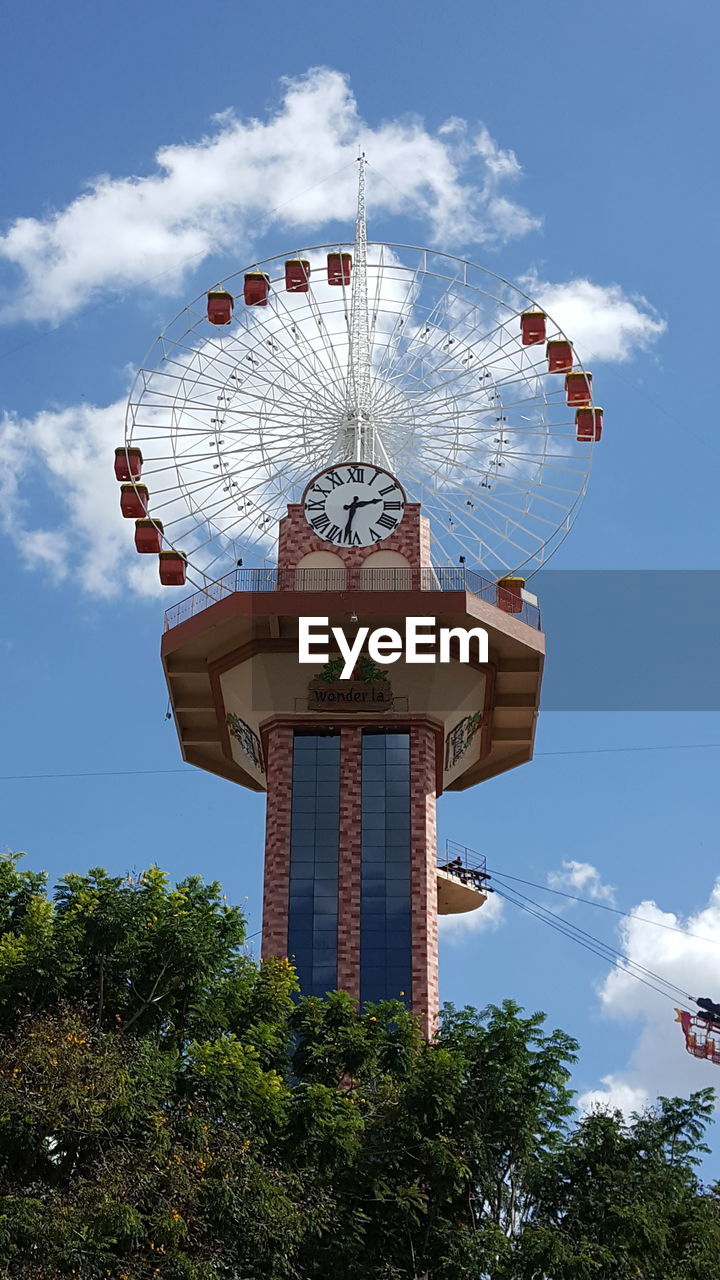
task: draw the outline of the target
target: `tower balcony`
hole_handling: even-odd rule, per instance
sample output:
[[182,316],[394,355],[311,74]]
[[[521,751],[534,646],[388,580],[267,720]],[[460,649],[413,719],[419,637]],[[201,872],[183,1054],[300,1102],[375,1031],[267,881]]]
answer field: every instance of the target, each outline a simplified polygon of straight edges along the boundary
[[487,871],[486,860],[484,856],[448,839],[444,853],[438,849],[437,862],[437,907],[438,915],[464,914],[479,908],[487,901],[488,894],[494,892],[489,884],[490,877]]
[[[252,569],[239,568],[185,598],[166,611],[164,626],[166,632],[236,593],[270,593],[303,592],[308,593],[383,592],[426,592],[430,593],[467,592],[479,600],[495,606],[502,597],[496,582],[465,566],[356,568],[282,568],[275,567]],[[534,600],[523,598],[513,616],[518,621],[539,631],[541,627],[540,609]]]

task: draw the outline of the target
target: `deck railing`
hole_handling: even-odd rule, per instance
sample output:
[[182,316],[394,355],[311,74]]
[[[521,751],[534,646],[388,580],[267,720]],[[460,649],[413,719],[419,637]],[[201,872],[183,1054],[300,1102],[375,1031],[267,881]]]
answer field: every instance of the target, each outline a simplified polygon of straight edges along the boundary
[[493,891],[488,882],[490,880],[485,856],[458,843],[448,839],[442,852],[438,847],[437,856],[438,868],[458,878],[464,883],[488,893]]
[[[387,591],[468,592],[490,604],[497,605],[499,589],[497,583],[464,566],[421,568],[400,567],[380,568],[283,568],[237,569],[182,600],[165,613],[165,631],[169,630],[221,600],[235,593],[284,592],[324,592]],[[540,611],[535,604],[522,600],[518,611],[511,610],[517,619],[536,629],[540,630]]]

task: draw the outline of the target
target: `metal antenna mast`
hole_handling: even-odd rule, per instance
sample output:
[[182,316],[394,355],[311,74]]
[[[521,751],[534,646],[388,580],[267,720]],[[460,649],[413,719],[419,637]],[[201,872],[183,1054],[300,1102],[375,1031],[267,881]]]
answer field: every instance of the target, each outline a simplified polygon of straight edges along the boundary
[[375,430],[371,410],[371,366],[368,303],[366,211],[365,204],[365,152],[358,155],[358,198],[356,219],[350,318],[349,362],[347,392],[348,416],[348,444],[352,443],[353,458],[374,463],[376,451]]

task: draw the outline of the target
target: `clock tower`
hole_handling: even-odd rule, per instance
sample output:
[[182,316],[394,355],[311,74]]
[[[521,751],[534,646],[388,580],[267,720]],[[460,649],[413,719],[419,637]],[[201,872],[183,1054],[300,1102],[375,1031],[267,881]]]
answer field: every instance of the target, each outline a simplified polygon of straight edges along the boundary
[[[359,1005],[391,998],[406,1002],[431,1036],[438,1012],[437,916],[481,909],[490,890],[482,868],[437,856],[436,807],[440,796],[485,782],[532,759],[544,650],[537,603],[514,574],[538,569],[566,537],[585,493],[594,443],[601,438],[603,410],[592,402],[592,375],[581,368],[568,337],[524,292],[470,262],[406,245],[369,245],[365,234],[365,157],[360,157],[355,243],[308,251],[308,257],[273,258],[228,278],[172,321],[159,340],[157,368],[139,369],[128,404],[125,443],[114,458],[123,515],[134,516],[137,552],[158,556],[161,583],[197,588],[167,612],[161,655],[184,760],[267,797],[261,954],[291,957],[306,995],[344,988]],[[377,632],[408,633],[408,618],[443,637],[437,651],[377,657],[395,643]],[[308,619],[356,656],[353,670],[327,644],[316,664],[305,662]],[[486,632],[487,647],[470,652],[466,633]]]

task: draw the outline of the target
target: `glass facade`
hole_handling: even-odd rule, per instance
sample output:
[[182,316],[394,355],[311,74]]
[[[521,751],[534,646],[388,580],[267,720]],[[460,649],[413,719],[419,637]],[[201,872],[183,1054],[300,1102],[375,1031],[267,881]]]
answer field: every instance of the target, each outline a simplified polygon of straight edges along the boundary
[[339,733],[311,734],[296,732],[294,736],[293,763],[288,938],[288,950],[296,966],[303,995],[321,995],[337,988],[338,859],[339,843],[340,739]]
[[410,801],[410,737],[408,733],[367,732],[362,734],[362,843],[361,878],[361,1002],[403,998],[409,1006],[411,993]]

